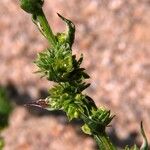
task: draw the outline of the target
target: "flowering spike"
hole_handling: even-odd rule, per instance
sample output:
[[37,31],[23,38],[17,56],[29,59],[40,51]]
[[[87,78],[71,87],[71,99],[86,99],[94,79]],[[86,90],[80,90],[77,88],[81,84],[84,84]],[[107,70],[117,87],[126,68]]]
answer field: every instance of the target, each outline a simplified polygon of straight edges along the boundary
[[[97,108],[94,101],[88,96],[82,92],[91,84],[87,84],[85,80],[90,77],[81,66],[83,60],[83,56],[76,60],[76,55],[72,55],[72,44],[74,43],[75,33],[75,25],[69,20],[59,14],[58,15],[67,25],[67,31],[62,33],[58,33],[57,35],[54,35],[50,27],[42,9],[43,4],[43,0],[20,0],[21,6],[25,11],[32,14],[33,21],[37,26],[40,31],[49,42],[51,46],[42,52],[38,54],[37,58],[35,62],[39,69],[38,71],[50,81],[57,83],[49,90],[49,96],[44,100],[39,100],[36,102],[29,104],[29,105],[41,107],[48,110],[63,110],[66,114],[69,120],[69,121],[76,118],[84,120],[84,124],[82,129],[85,133],[90,134],[94,137],[98,145],[100,150],[116,150],[115,146],[111,142],[105,131],[107,127],[108,127],[114,116],[112,116],[110,111],[102,108]],[[144,142],[146,143],[146,137],[144,133],[143,126],[141,125],[142,134],[144,138]],[[140,149],[143,150],[148,150],[146,149]]]

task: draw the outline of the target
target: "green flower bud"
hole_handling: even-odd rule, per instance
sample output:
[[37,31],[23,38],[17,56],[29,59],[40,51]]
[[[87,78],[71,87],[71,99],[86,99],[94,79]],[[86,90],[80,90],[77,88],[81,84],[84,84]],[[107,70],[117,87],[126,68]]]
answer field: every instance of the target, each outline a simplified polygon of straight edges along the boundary
[[44,0],[20,0],[20,5],[23,10],[29,13],[37,15],[41,13],[43,4],[44,4]]

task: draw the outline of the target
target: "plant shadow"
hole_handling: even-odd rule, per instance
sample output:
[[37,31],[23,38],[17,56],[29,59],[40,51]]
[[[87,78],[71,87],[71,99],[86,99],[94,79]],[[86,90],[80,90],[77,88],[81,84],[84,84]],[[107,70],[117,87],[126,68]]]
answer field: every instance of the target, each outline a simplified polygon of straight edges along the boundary
[[[25,104],[32,102],[32,97],[29,95],[30,94],[25,92],[20,94],[20,93],[16,87],[11,83],[10,83],[5,87],[3,87],[7,89],[9,99],[13,101],[16,105],[23,106],[25,106],[28,111],[33,115],[38,116],[52,116],[56,117],[61,118],[63,124],[70,124],[75,127],[76,130],[78,134],[82,135],[87,137],[88,135],[83,134],[80,127],[84,124],[83,123],[82,120],[75,119],[70,122],[68,121],[66,116],[64,112],[60,111],[52,111],[44,110],[44,109],[32,106],[30,107],[26,107]],[[117,134],[114,128],[112,127],[109,133],[110,138],[112,142],[115,145],[119,148],[121,149],[125,147],[127,144],[129,147],[133,146],[133,144],[137,138],[138,137],[138,133],[137,132],[133,132],[128,135],[129,136],[124,139],[120,139]],[[39,91],[41,99],[42,98],[44,98],[48,96],[48,93],[44,90],[40,89],[42,90]],[[96,145],[95,144],[95,150],[99,148]]]

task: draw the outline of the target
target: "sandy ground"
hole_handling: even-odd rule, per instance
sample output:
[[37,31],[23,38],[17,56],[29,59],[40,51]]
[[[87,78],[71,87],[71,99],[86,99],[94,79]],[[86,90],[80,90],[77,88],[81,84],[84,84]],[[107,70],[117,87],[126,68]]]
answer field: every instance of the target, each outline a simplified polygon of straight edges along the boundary
[[[55,13],[58,12],[72,20],[76,25],[76,40],[74,46],[74,53],[79,56],[82,52],[84,55],[84,65],[91,77],[91,87],[86,91],[95,101],[98,106],[104,106],[112,111],[116,116],[112,123],[113,127],[110,129],[110,133],[115,143],[118,139],[117,145],[122,146],[127,143],[130,145],[134,140],[138,142],[142,141],[138,134],[140,121],[143,120],[147,135],[150,142],[150,129],[149,125],[150,121],[150,60],[149,62],[150,54],[150,4],[149,0],[73,0],[57,0],[53,1],[47,0],[44,7],[47,17],[55,32],[59,32],[64,30],[64,26]],[[19,6],[18,0],[0,0],[0,69],[0,84],[9,87],[12,97],[17,103],[21,104],[31,100],[39,99],[51,85],[44,79],[40,79],[40,75],[33,73],[37,70],[33,62],[37,53],[47,47],[47,43],[38,31],[32,22],[29,15],[22,11]],[[49,149],[54,150],[60,149],[64,150],[74,149],[78,150],[83,149],[85,150],[94,149],[94,145],[90,138],[82,135],[78,135],[76,130],[72,124],[67,126],[59,121],[61,117],[57,118],[52,116],[36,117],[27,112],[24,108],[16,108],[11,118],[10,125],[3,133],[6,140],[6,150],[45,150]],[[63,138],[59,138],[60,135],[63,134]],[[52,133],[56,130],[56,135]]]

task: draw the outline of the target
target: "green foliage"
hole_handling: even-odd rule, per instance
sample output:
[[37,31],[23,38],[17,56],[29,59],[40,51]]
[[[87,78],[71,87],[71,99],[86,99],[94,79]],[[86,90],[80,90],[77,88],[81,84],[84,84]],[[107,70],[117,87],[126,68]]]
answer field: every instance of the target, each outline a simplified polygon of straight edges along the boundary
[[[35,104],[43,107],[48,110],[63,110],[66,114],[70,120],[77,118],[83,120],[84,124],[82,127],[84,133],[92,135],[96,141],[98,145],[100,150],[114,150],[116,149],[111,142],[107,135],[105,131],[106,128],[110,123],[114,116],[111,115],[110,111],[103,108],[97,108],[94,102],[90,97],[82,92],[91,84],[87,84],[85,80],[89,78],[89,76],[81,66],[83,59],[83,55],[78,59],[72,53],[72,46],[74,42],[75,32],[75,27],[73,23],[59,14],[57,15],[67,24],[67,30],[62,33],[53,34],[52,30],[47,21],[42,9],[43,1],[41,0],[20,0],[21,6],[25,11],[32,14],[32,19],[35,24],[38,28],[42,34],[48,41],[50,45],[47,49],[37,55],[35,62],[38,67],[39,68],[37,72],[41,73],[43,77],[45,77],[50,81],[56,82],[55,84],[49,91],[49,96],[43,101],[37,101]],[[128,147],[125,148],[128,150]]]
[[[12,106],[9,100],[8,101],[7,93],[5,88],[0,87],[0,133],[1,131],[1,130],[5,128],[8,124],[8,122],[9,116],[12,110]],[[0,150],[2,150],[4,146],[4,140],[0,135]]]
[[9,102],[6,91],[4,88],[0,87],[0,129],[1,129],[8,125],[8,119],[12,109],[11,103]]
[[134,146],[130,148],[127,146],[126,145],[125,150],[140,150],[135,144]]
[[3,150],[4,146],[4,140],[1,136],[0,138],[0,150]]

